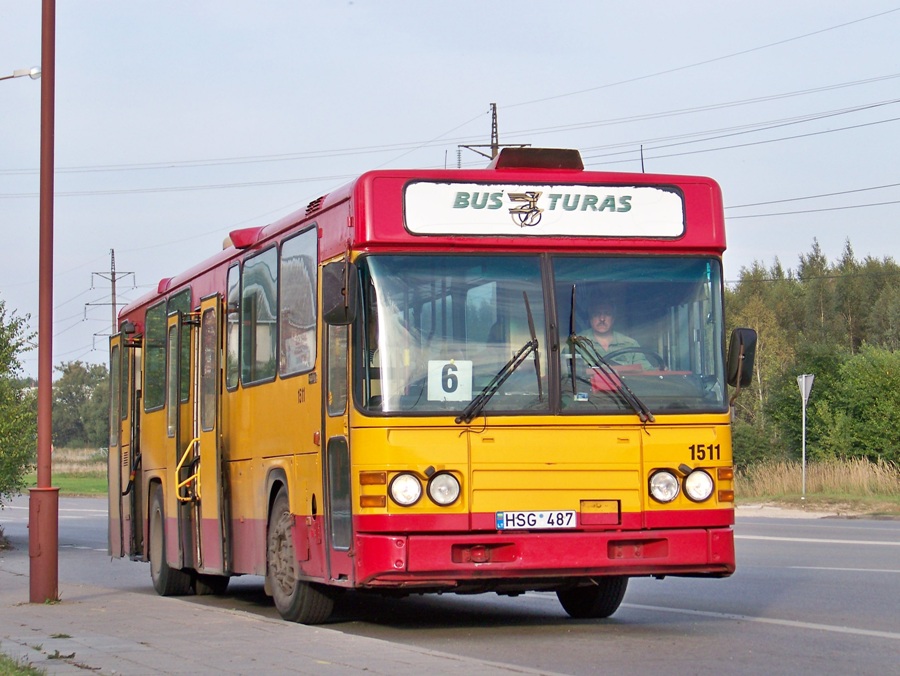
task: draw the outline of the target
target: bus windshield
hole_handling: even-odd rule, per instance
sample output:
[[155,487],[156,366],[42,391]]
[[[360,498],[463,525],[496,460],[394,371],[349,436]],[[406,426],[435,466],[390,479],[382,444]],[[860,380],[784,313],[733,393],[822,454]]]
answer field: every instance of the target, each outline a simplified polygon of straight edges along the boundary
[[355,391],[360,407],[372,413],[461,416],[467,422],[472,415],[599,414],[672,413],[726,410],[723,365],[723,332],[720,264],[715,258],[650,256],[432,255],[371,255],[360,260],[363,306],[356,334]]

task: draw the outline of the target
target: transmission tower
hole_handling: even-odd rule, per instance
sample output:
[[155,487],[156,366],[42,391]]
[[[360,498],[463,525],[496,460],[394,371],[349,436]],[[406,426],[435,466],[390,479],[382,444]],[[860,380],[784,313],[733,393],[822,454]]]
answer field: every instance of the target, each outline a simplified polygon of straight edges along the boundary
[[[115,254],[114,249],[110,249],[110,272],[92,272],[91,289],[94,289],[94,276],[110,282],[111,292],[111,299],[109,303],[100,302],[96,303],[85,303],[86,308],[90,306],[111,305],[111,335],[117,334],[117,293],[116,289],[117,281],[130,275],[134,283],[134,272],[117,272],[115,262]],[[96,335],[106,335],[101,333]]]
[[[492,122],[491,133],[491,140],[490,144],[462,144],[458,147],[471,150],[489,159],[494,159],[497,155],[501,147],[527,147],[531,144],[500,144],[499,141],[497,103],[491,103]],[[490,154],[485,153],[479,148],[490,148]]]

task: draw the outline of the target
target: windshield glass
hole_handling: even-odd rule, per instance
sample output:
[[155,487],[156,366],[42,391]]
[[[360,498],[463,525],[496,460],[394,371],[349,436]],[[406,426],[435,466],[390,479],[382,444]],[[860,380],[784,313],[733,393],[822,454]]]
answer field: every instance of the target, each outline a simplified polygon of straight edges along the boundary
[[557,257],[553,264],[560,342],[562,392],[561,407],[566,412],[627,412],[635,407],[621,391],[625,387],[652,413],[722,410],[726,405],[723,372],[723,338],[720,264],[712,258]]
[[365,356],[356,363],[363,376],[359,381],[358,395],[365,407],[382,412],[397,412],[458,414],[487,387],[519,350],[530,341],[529,308],[539,347],[514,368],[483,406],[483,412],[547,412],[547,362],[544,299],[541,282],[540,259],[535,256],[428,256],[370,256],[361,267],[363,278],[364,324],[357,350]]
[[[726,410],[723,368],[723,337],[720,263],[715,259],[694,257],[440,255],[372,255],[359,260],[363,306],[355,330],[354,390],[359,406],[372,413],[450,415],[465,420],[491,414],[617,414],[689,412]],[[555,317],[546,315],[549,307],[556,307]]]

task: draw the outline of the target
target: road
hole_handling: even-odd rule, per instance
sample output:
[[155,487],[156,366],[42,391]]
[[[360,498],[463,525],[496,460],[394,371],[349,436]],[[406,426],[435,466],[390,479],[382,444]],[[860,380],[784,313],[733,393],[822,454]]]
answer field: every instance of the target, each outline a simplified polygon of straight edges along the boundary
[[[567,617],[552,594],[533,593],[511,598],[483,595],[469,597],[452,595],[387,599],[347,594],[327,629],[556,673],[572,674],[668,672],[698,674],[790,673],[795,674],[897,674],[900,650],[900,521],[740,516],[736,528],[738,573],[726,580],[678,579],[633,579],[621,609],[609,620],[573,621]],[[60,579],[152,593],[147,564],[107,558],[105,500],[64,498],[60,500]],[[185,597],[184,602],[220,605],[276,618],[276,612],[262,590],[262,578],[249,577],[233,580],[228,597]],[[0,522],[10,537],[19,541],[27,531],[27,498],[18,499],[0,513]]]

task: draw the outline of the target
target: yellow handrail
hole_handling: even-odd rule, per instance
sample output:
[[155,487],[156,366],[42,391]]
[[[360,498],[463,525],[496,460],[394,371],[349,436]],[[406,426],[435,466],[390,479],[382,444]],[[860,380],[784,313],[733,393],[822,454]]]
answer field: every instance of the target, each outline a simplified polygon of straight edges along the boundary
[[[199,501],[201,497],[200,467],[199,462],[195,472],[184,480],[176,484],[176,496],[179,502],[184,502]],[[176,480],[195,445],[200,441],[199,437],[195,437],[190,441],[176,466],[175,472]],[[187,488],[192,482],[196,482],[193,493],[182,495],[182,489]]]

